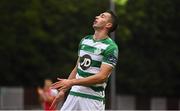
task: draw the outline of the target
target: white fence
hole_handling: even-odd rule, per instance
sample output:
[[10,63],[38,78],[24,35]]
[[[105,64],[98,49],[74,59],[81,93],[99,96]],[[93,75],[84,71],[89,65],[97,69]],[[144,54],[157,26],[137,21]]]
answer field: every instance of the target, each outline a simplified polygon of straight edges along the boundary
[[3,88],[0,88],[0,109],[24,109],[24,101],[23,97],[24,99],[23,95],[24,93],[23,90],[24,92],[23,88],[11,87],[12,88],[8,87],[10,88],[5,87],[1,87]]
[[[144,98],[143,99],[135,96],[129,95],[118,95],[117,98],[117,110],[138,110],[142,109],[147,110],[161,110],[174,109],[179,110],[180,108],[180,102],[178,98],[155,97],[149,97],[151,98],[146,97]],[[5,109],[13,110],[34,109],[41,108],[40,104],[37,103],[38,100],[38,98],[34,97],[35,93],[34,94],[34,90],[27,90],[20,87],[1,87],[0,90],[0,110]],[[36,103],[32,105],[31,103]],[[27,92],[28,94],[28,95],[26,94]],[[34,98],[36,99],[31,99]],[[32,93],[29,93],[30,92]]]

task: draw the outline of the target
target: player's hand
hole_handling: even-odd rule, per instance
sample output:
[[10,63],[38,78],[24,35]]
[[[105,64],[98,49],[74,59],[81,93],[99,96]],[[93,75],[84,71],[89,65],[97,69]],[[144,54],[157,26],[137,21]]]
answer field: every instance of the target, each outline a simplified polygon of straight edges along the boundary
[[61,81],[64,79],[57,78],[59,81],[52,84],[51,87],[53,89],[58,89],[62,87]]
[[42,95],[44,93],[42,88],[39,88],[38,86],[37,90],[38,94]]
[[53,88],[61,90],[66,91],[72,87],[73,83],[71,80],[67,79],[63,79],[57,78],[59,81],[53,84],[52,84],[51,88]]

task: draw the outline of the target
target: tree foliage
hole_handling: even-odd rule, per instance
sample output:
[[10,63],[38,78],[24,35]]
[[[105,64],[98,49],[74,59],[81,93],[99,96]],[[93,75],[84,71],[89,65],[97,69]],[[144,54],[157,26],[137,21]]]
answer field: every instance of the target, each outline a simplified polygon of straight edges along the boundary
[[178,26],[179,14],[177,10],[179,2],[178,0],[162,0],[164,1],[158,0],[129,0],[125,6],[121,6],[117,7],[117,12],[120,19],[119,23],[120,25],[119,30],[117,33],[119,45],[121,45],[120,58],[117,70],[118,74],[117,82],[120,86],[118,91],[124,93],[129,92],[129,93],[153,95],[179,95],[180,90],[179,89],[180,84],[179,80],[180,66],[179,55],[180,51],[178,47],[180,47],[179,42],[180,38],[179,37],[179,30]]
[[[77,50],[80,39],[88,34],[93,34],[92,24],[94,17],[98,14],[108,9],[109,9],[109,0],[44,0],[1,0],[0,3],[0,56],[0,71],[1,77],[0,86],[12,86],[16,85],[21,86],[35,86],[39,84],[46,78],[67,77],[74,66],[77,58]],[[119,27],[116,32],[116,41],[120,49],[119,60],[116,70],[117,78],[118,93],[140,94],[151,95],[178,95],[180,92],[179,88],[180,84],[179,79],[180,67],[179,52],[180,54],[179,43],[179,17],[178,8],[179,0],[116,0],[116,10],[119,20]]]
[[[14,85],[33,86],[39,84],[42,79],[47,77],[51,78],[62,77],[67,77],[71,70],[75,64],[77,57],[77,50],[78,44],[81,38],[88,34],[92,33],[93,31],[91,27],[92,21],[93,23],[94,16],[106,9],[108,2],[103,2],[92,0],[86,0],[84,3],[80,0],[45,0],[16,0],[12,1],[6,0],[1,0],[0,3],[1,12],[0,13],[0,22],[1,27],[0,36],[1,36],[0,41],[1,44],[0,49],[1,54],[0,57],[0,71],[2,79],[0,83],[2,85]],[[99,6],[95,9],[94,6]]]

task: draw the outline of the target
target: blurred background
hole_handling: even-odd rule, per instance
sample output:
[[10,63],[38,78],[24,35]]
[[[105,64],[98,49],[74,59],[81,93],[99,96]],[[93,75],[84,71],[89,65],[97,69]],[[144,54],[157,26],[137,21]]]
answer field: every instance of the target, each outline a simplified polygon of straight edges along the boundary
[[[85,36],[93,33],[92,23],[96,15],[110,9],[110,0],[0,0],[0,86],[0,109],[41,109],[41,107],[36,89],[38,86],[42,86],[45,78],[50,78],[55,82],[57,77],[63,78],[67,78],[72,69],[76,63],[78,46],[79,41]],[[179,22],[180,18],[179,8],[180,4],[180,0],[114,0],[113,3],[115,6],[115,11],[119,19],[119,27],[116,31],[115,36],[115,40],[119,47],[119,60],[116,69],[116,100],[111,100],[111,85],[110,81],[106,91],[106,109],[131,110],[155,110],[159,109],[163,110],[174,109],[180,109],[180,39],[180,26]],[[115,101],[115,106],[113,109],[110,101]]]

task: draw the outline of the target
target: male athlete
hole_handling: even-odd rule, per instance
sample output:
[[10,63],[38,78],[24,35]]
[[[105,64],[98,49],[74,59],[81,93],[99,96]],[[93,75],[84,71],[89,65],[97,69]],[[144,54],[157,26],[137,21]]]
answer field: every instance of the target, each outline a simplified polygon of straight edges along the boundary
[[42,103],[43,108],[45,111],[49,111],[50,109],[50,107],[52,103],[56,96],[57,96],[58,92],[56,89],[50,89],[50,88],[52,84],[52,80],[50,79],[45,79],[44,82],[44,87],[42,88],[38,87],[37,90],[38,93],[41,101]]
[[71,88],[71,89],[67,98],[61,109],[62,111],[65,110],[104,110],[105,108],[104,102],[105,96],[105,88],[109,77],[118,60],[118,47],[114,41],[108,36],[110,32],[113,32],[117,27],[117,18],[113,12],[111,11],[107,11],[95,17],[93,24],[94,32],[95,30],[94,35],[89,35],[83,38],[80,43],[79,46],[78,58],[77,63],[75,67],[70,74],[68,79],[58,79],[59,81],[53,84],[51,88],[56,88],[60,90],[61,96],[62,96],[64,92]]

